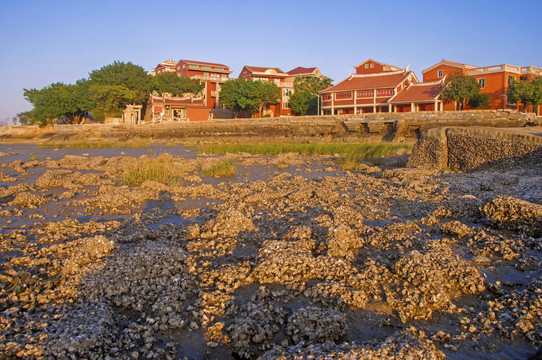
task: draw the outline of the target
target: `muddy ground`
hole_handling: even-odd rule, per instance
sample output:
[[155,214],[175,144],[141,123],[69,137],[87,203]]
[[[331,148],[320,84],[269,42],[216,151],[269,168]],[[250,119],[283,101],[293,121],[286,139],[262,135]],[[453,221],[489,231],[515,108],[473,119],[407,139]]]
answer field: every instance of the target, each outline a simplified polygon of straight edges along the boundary
[[[474,173],[446,173],[405,168],[408,156],[399,156],[366,166],[364,171],[343,172],[336,157],[288,155],[275,156],[225,155],[237,161],[238,175],[223,179],[202,177],[199,171],[224,157],[205,156],[181,147],[105,150],[38,150],[31,146],[2,146],[0,159],[0,358],[51,359],[412,359],[538,359],[542,345],[542,166],[497,168]],[[173,186],[148,181],[139,186],[126,186],[121,181],[132,159],[157,154],[172,156],[181,181]]]

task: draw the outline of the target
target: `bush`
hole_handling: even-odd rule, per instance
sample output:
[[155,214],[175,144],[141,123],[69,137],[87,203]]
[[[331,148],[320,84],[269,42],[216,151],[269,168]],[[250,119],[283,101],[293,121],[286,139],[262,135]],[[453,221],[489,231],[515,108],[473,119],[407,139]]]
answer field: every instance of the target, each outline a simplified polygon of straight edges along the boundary
[[473,109],[478,109],[485,108],[489,107],[489,95],[485,93],[478,93],[470,98],[468,102],[468,105]]

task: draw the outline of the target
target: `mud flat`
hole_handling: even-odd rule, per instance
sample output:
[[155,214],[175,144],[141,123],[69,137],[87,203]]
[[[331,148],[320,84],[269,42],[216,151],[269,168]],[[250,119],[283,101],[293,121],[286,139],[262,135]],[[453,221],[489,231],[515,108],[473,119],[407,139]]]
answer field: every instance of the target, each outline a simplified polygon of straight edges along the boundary
[[[383,160],[379,166],[367,164],[364,171],[344,172],[338,167],[338,157],[297,155],[259,156],[246,155],[202,156],[188,149],[170,147],[153,155],[142,150],[67,151],[1,146],[0,164],[0,358],[49,359],[303,359],[539,359],[542,340],[542,167],[539,163],[515,164],[468,173],[409,168],[405,157]],[[137,186],[123,185],[124,176],[135,162],[160,154],[171,162],[179,178],[173,186],[148,180]],[[201,170],[225,158],[236,161],[237,176],[219,179],[201,176]]]

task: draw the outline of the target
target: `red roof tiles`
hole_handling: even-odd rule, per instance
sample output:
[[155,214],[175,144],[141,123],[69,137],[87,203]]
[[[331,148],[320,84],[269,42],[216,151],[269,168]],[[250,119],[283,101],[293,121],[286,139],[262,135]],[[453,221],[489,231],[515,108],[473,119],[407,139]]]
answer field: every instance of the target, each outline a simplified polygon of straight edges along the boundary
[[300,66],[287,72],[287,74],[292,75],[307,74],[311,74],[318,68],[314,67],[306,68]]
[[437,99],[439,95],[439,84],[442,82],[435,82],[431,83],[423,83],[413,84],[406,89],[400,92],[394,97],[387,101],[390,103],[403,103],[422,102],[426,102],[433,101]]
[[394,88],[414,73],[412,71],[403,71],[399,72],[382,73],[363,75],[353,75],[339,83],[322,91],[322,93],[329,92],[371,89],[388,88]]
[[227,68],[229,69],[229,66],[223,64],[206,62],[181,59],[180,61],[190,64],[194,64],[212,66],[217,66]]

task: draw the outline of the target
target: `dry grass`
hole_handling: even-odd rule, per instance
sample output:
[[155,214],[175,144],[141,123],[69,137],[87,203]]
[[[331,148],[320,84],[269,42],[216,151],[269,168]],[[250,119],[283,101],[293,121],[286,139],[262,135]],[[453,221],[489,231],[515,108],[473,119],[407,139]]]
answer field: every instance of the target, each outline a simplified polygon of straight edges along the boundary
[[237,174],[236,167],[237,165],[235,161],[231,159],[226,160],[222,160],[209,166],[210,167],[205,167],[201,169],[201,175],[205,176],[218,177],[229,177],[233,176]]
[[126,184],[135,186],[139,185],[148,180],[156,181],[164,184],[171,185],[179,184],[181,178],[180,174],[176,171],[175,164],[171,155],[163,154],[157,157],[151,157],[134,159],[127,167],[123,177],[123,182]]
[[272,143],[250,144],[212,144],[201,147],[202,152],[210,154],[241,153],[247,153],[259,155],[276,155],[284,153],[296,153],[304,155],[341,155],[339,165],[345,170],[359,170],[362,161],[370,161],[377,162],[382,158],[396,155],[399,151],[412,150],[412,145],[379,142],[377,143],[317,143],[313,144],[301,143]]

